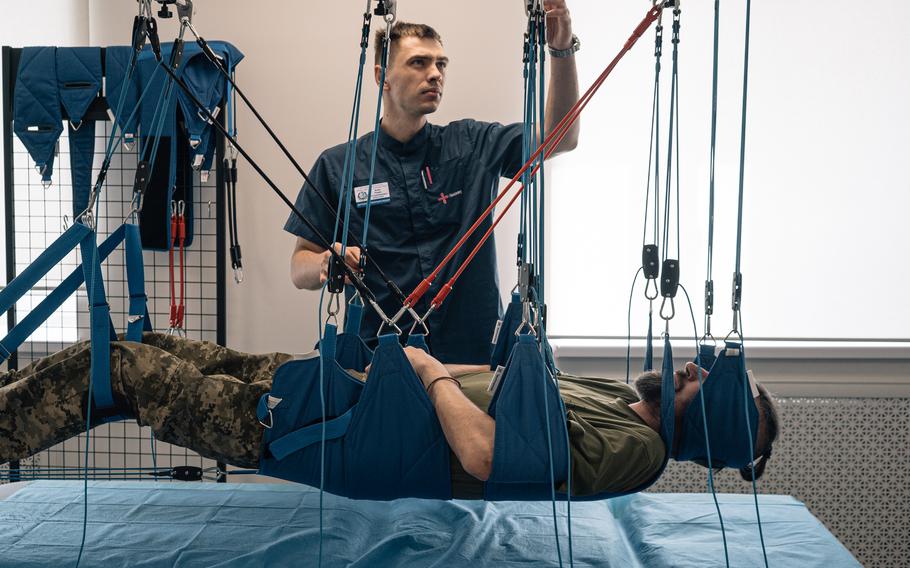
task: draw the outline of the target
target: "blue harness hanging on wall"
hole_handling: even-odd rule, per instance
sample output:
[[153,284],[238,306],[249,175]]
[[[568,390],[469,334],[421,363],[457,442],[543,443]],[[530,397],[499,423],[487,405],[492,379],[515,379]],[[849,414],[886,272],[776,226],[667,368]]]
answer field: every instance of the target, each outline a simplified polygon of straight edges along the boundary
[[[173,201],[183,201],[186,224],[185,246],[190,246],[193,239],[193,170],[210,170],[214,157],[214,130],[190,97],[180,90],[175,93],[166,75],[158,72],[159,63],[151,49],[145,48],[139,56],[139,68],[136,90],[147,93],[148,103],[142,103],[139,115],[140,146],[145,149],[154,148],[158,150],[154,160],[150,160],[150,182],[145,202],[140,215],[143,248],[167,251],[173,241],[171,218]],[[217,108],[226,95],[226,82],[216,67],[207,59],[197,44],[187,44],[177,56],[181,62],[176,73],[210,111]],[[222,60],[229,72],[233,70],[243,57],[242,53],[228,42],[212,41],[208,44]],[[173,57],[171,44],[161,45],[161,54],[166,64]],[[146,150],[142,158],[148,158]]]
[[[96,100],[102,84],[101,48],[63,48],[41,47],[23,49],[18,72],[14,103],[14,119],[21,128],[16,132],[49,181],[52,170],[54,146],[62,128],[63,110],[68,118],[72,174],[74,223],[30,265],[17,276],[0,294],[0,308],[5,312],[27,293],[57,264],[79,246],[83,266],[73,271],[13,328],[0,343],[0,359],[5,360],[85,282],[89,305],[92,354],[91,361],[93,404],[98,416],[105,421],[117,420],[110,382],[110,341],[117,339],[110,313],[101,272],[101,264],[118,245],[124,242],[129,298],[127,340],[141,341],[143,331],[152,331],[144,285],[144,270],[138,226],[130,224],[121,225],[98,247],[94,223],[91,176],[94,159],[95,121],[87,117],[88,109]],[[113,127],[102,171],[109,162],[114,136]],[[100,190],[104,177],[100,175],[95,190]],[[123,106],[117,102],[115,116]],[[51,122],[55,118],[60,120],[56,126]]]

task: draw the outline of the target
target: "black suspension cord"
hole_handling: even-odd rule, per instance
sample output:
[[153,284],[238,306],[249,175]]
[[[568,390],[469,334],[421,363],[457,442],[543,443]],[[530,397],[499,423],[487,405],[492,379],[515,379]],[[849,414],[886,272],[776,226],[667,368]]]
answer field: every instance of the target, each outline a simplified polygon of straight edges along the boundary
[[[363,299],[368,302],[384,321],[389,321],[388,317],[379,306],[373,293],[365,284],[360,276],[344,263],[342,259],[319,229],[303,215],[301,211],[291,202],[251,156],[244,149],[237,141],[196,96],[170,65],[164,64],[162,60],[158,59],[159,64],[178,87],[185,93],[201,112],[209,123],[215,127],[236,149],[248,162],[285,205],[316,235],[319,245],[326,248]],[[173,50],[182,53],[182,46],[183,40],[177,38]],[[176,63],[173,67],[179,66],[179,57]],[[188,21],[184,20],[184,25],[188,25]]]
[[[338,217],[338,211],[322,191],[320,191],[270,126],[261,115],[223,66],[222,62],[214,53],[204,38],[199,35],[193,26],[189,23],[188,28],[195,38],[203,53],[226,79],[253,114],[282,152],[313,190],[321,202],[333,216]],[[378,263],[371,259],[368,252],[354,233],[348,227],[348,237],[354,245],[361,249],[363,258],[374,267],[388,289],[400,304],[404,304],[405,296],[398,286],[391,280]],[[331,249],[333,247],[329,246],[325,248]]]

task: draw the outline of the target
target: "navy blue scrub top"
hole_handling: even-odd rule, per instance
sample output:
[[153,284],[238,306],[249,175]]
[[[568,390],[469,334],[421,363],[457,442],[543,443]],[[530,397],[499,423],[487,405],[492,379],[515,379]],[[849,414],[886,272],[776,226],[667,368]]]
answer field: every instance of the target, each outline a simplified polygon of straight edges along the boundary
[[[522,166],[522,123],[506,125],[461,119],[446,126],[427,124],[409,142],[401,143],[380,130],[367,244],[370,257],[406,295],[429,275],[497,194],[500,176],[511,178]],[[490,238],[456,283],[443,305],[428,318],[429,335],[427,340],[434,356],[444,362],[484,364],[489,362],[491,338],[501,309],[494,239]],[[342,183],[345,143],[323,151],[308,175],[333,206],[337,206]],[[328,240],[342,241],[341,227],[333,238],[335,217],[316,195],[312,186],[306,183],[296,199],[296,205]],[[425,313],[433,297],[452,276],[493,221],[490,215],[435,279],[434,284],[415,307],[419,315]],[[352,204],[357,205],[357,194],[367,192],[373,132],[358,138]],[[393,298],[375,269],[368,262],[364,279],[389,318],[402,306]],[[381,322],[377,314],[367,306],[360,333],[369,342],[375,338]],[[284,229],[318,245],[319,239],[292,212]],[[361,203],[351,211],[351,229],[358,239],[362,238],[365,203]],[[412,322],[408,314],[399,323],[406,335]],[[383,182],[388,184],[388,200],[381,199]],[[349,299],[355,291],[348,285],[346,295]]]

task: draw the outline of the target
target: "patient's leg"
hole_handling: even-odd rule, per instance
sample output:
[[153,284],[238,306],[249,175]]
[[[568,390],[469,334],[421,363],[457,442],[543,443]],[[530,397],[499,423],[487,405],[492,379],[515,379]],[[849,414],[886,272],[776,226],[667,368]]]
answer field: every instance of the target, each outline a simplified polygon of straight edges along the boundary
[[[158,439],[192,449],[204,456],[242,466],[255,467],[258,461],[261,427],[254,413],[260,396],[270,389],[271,380],[244,381],[232,376],[219,374],[205,375],[192,364],[153,346],[127,342],[113,342],[111,346],[111,383],[118,410],[123,414],[136,417],[138,424],[150,426]],[[10,372],[0,388],[0,463],[26,457],[76,435],[84,431],[91,357],[89,344],[80,343],[18,371]],[[253,377],[263,377],[264,373],[258,370]]]
[[0,377],[0,463],[24,458],[74,436],[85,430],[85,417],[84,406],[90,369],[90,348],[87,343],[83,342],[41,359],[22,369],[10,371]]
[[227,374],[237,378],[244,382],[252,382],[266,380],[270,381],[277,367],[292,359],[291,355],[281,353],[249,354],[224,347],[211,342],[189,339],[163,333],[147,332],[143,334],[143,343],[154,346],[194,365],[205,375]]

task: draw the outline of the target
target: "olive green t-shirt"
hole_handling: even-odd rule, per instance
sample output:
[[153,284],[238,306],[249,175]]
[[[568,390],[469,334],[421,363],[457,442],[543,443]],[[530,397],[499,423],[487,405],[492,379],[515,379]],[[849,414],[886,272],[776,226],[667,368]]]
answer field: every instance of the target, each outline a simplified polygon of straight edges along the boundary
[[[572,496],[584,496],[607,492],[613,493],[631,490],[652,478],[661,469],[666,451],[658,433],[647,425],[629,405],[639,400],[633,388],[622,381],[602,378],[589,378],[562,374],[558,376],[561,395],[566,408],[572,464]],[[487,390],[493,372],[482,372],[458,376],[466,396],[483,411],[487,410],[493,394]],[[453,468],[453,492],[456,497],[476,497],[482,494],[482,483],[460,470],[456,464]]]
[[[632,490],[655,476],[663,464],[665,447],[658,433],[647,425],[629,405],[639,400],[635,390],[624,382],[612,379],[582,377],[560,374],[557,378],[567,414],[566,418],[571,452],[572,496],[588,496],[606,492],[617,493]],[[494,373],[490,371],[456,375],[467,398],[486,413],[493,394],[487,390]],[[450,456],[453,493],[454,498],[473,499],[483,498],[483,483],[465,472],[454,455]],[[363,381],[364,373],[351,373]],[[565,491],[568,487],[562,486],[558,490]]]

